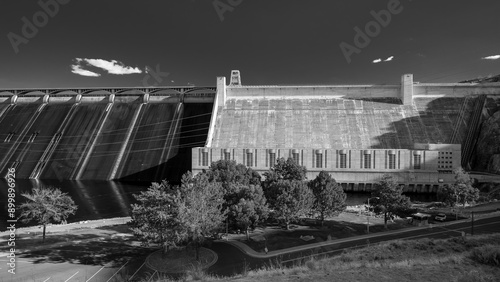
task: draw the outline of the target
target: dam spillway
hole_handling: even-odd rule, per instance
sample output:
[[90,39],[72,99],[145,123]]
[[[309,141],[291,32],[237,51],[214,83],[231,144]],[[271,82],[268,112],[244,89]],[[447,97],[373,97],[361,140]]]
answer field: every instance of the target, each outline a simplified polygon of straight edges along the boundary
[[72,92],[52,93],[57,90],[34,91],[17,93],[13,91],[0,91],[0,173],[4,176],[9,168],[15,168],[17,179],[100,180],[120,179],[138,181],[158,181],[165,179],[176,182],[184,172],[190,169],[191,148],[195,146],[203,146],[206,140],[213,104],[214,88],[181,88],[77,90]]

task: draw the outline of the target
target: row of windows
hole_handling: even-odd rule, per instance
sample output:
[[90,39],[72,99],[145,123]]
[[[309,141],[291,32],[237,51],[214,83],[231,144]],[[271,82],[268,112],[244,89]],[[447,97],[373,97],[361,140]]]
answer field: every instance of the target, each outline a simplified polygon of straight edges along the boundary
[[[363,154],[363,168],[370,169],[372,166],[372,161],[371,154]],[[323,168],[323,153],[316,153],[314,163],[316,168]],[[396,169],[396,154],[388,154],[388,169]],[[254,167],[254,154],[251,152],[246,152],[246,167]],[[267,163],[265,164],[269,167],[273,167],[276,162],[276,153],[268,153]],[[413,164],[413,169],[421,169],[421,155],[414,155]],[[209,164],[208,152],[201,152],[201,164],[204,166],[208,166]],[[347,168],[347,154],[340,154],[340,168]],[[296,163],[300,164],[300,153],[292,153],[292,158]],[[223,152],[223,160],[231,160],[231,152]]]

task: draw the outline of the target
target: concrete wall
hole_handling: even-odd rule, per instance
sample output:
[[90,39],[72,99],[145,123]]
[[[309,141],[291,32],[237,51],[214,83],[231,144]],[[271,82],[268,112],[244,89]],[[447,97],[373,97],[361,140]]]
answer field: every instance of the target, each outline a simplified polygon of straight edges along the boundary
[[500,83],[482,84],[467,84],[463,83],[445,84],[444,83],[420,84],[413,84],[413,96],[443,96],[464,97],[470,95],[479,95],[483,94],[496,95],[500,95]]
[[[353,149],[334,150],[298,149],[288,149],[278,148],[274,149],[252,148],[192,148],[192,173],[198,173],[205,169],[213,162],[224,159],[224,152],[229,152],[231,160],[247,165],[247,152],[251,152],[252,162],[252,168],[262,174],[270,169],[270,154],[274,152],[276,158],[290,158],[295,152],[299,157],[299,164],[304,166],[308,169],[307,178],[312,179],[322,170],[328,171],[340,183],[375,183],[386,173],[393,175],[399,183],[409,184],[416,183],[433,184],[452,183],[454,179],[451,169],[460,166],[460,145],[453,145],[458,151],[450,150],[450,146],[440,144],[435,147],[439,150],[391,150],[371,149],[367,150]],[[420,155],[420,168],[415,167],[415,155]],[[346,156],[345,168],[341,167],[341,154]],[[441,168],[441,161],[446,161],[450,168]],[[394,156],[394,168],[390,167],[390,155]],[[369,169],[365,161],[365,155],[369,155]],[[206,154],[206,160],[203,164],[203,154]]]
[[400,98],[400,85],[339,85],[337,86],[246,86],[236,87],[228,86],[226,89],[226,99],[247,99],[258,98],[269,99],[290,98],[294,99],[301,98],[309,99],[314,98],[384,98],[388,97]]

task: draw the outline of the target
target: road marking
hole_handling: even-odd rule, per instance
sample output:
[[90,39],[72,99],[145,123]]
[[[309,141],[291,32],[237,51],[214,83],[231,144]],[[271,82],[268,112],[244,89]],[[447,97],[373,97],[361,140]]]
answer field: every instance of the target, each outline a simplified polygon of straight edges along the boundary
[[48,281],[51,277],[47,278],[47,279],[42,282],[44,282]]
[[117,273],[121,271],[122,268],[126,265],[127,265],[130,260],[126,262],[123,266],[119,268],[119,270],[114,273],[106,282],[109,282]]
[[85,281],[88,282],[89,281],[96,275],[104,268],[104,266],[102,267],[93,275],[87,280]]
[[78,271],[66,280],[63,282],[67,282],[68,281],[77,274],[80,272]]

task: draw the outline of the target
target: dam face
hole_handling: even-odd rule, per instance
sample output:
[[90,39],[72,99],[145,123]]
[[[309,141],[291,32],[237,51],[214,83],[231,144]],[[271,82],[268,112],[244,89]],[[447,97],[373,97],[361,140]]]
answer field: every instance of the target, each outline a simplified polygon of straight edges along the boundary
[[213,104],[214,88],[180,88],[80,90],[52,93],[57,90],[33,91],[0,91],[0,173],[5,176],[9,168],[15,168],[17,179],[101,180],[159,181],[165,179],[175,182],[179,181],[182,174],[190,169],[191,147],[203,146],[206,140]]

